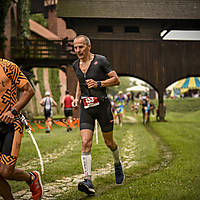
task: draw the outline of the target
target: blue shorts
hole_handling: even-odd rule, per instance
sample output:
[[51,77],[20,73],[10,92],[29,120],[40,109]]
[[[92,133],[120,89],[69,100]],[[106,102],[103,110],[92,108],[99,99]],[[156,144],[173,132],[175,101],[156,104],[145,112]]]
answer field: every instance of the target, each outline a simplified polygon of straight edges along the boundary
[[118,114],[123,113],[123,106],[120,106],[116,109],[117,113]]

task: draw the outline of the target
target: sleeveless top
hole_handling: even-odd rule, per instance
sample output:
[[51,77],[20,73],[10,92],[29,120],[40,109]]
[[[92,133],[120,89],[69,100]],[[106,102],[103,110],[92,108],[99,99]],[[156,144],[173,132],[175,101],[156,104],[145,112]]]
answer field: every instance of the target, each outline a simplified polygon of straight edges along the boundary
[[53,101],[51,97],[45,97],[44,100],[44,110],[47,111],[51,111],[52,109],[52,105]]
[[72,100],[70,95],[67,95],[64,100],[64,108],[72,108]]

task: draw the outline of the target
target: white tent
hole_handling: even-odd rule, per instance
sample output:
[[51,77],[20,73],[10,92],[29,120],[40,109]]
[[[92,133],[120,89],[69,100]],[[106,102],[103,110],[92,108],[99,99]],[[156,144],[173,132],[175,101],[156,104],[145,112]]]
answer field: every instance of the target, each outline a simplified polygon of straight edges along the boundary
[[140,92],[144,91],[146,92],[150,89],[149,88],[141,85],[137,85],[126,89],[126,91],[142,91]]

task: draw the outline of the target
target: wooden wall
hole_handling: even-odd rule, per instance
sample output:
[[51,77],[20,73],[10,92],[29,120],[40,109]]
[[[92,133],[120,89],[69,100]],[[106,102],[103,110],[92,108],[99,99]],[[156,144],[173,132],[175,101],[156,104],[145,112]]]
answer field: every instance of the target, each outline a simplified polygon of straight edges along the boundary
[[147,82],[153,86],[158,92],[163,92],[166,87],[177,80],[189,76],[200,76],[200,42],[194,41],[150,41],[152,40],[139,41],[107,40],[92,40],[92,52],[105,55],[109,60],[112,64],[119,75],[123,75],[132,76],[139,78]]

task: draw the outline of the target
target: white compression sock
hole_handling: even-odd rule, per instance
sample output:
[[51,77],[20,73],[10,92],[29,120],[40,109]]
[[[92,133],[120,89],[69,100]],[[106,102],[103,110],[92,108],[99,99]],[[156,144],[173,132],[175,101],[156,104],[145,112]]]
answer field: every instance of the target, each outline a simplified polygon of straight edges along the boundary
[[114,160],[114,164],[118,165],[120,163],[120,159],[118,147],[113,151],[112,150]]
[[82,164],[84,173],[86,179],[91,179],[91,152],[82,152],[81,157]]

